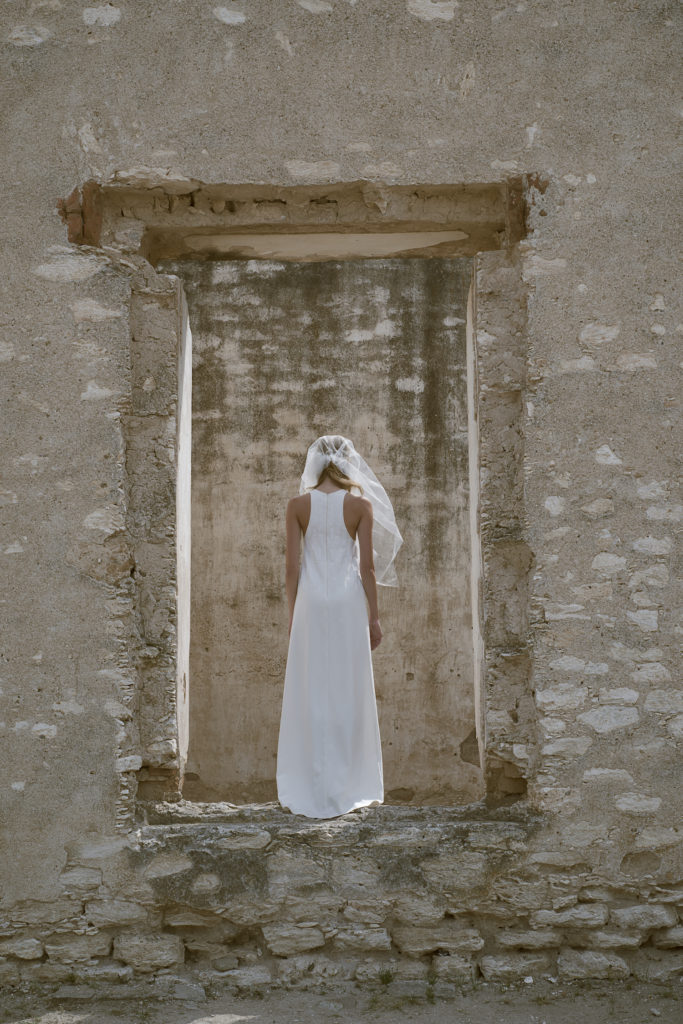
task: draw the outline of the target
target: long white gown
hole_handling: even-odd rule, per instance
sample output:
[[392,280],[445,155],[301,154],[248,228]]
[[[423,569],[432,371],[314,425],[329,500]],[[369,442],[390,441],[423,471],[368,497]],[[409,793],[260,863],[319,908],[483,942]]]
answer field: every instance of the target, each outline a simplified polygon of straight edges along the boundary
[[303,540],[303,550],[288,648],[277,758],[277,787],[280,804],[294,813],[314,818],[331,818],[362,807],[383,802],[383,769],[365,593],[360,575],[358,543],[348,534],[343,517],[345,490],[341,489],[327,493],[312,489],[309,521]]

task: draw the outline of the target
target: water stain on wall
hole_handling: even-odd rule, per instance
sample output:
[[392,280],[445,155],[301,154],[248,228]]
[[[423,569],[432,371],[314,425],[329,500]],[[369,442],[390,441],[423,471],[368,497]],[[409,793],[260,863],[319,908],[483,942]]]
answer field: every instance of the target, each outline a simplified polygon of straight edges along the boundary
[[285,505],[297,491],[308,445],[323,432],[349,435],[383,481],[393,501],[404,544],[397,561],[399,588],[379,588],[380,614],[385,637],[373,660],[384,755],[387,800],[422,804],[468,802],[481,796],[480,769],[462,759],[460,746],[474,727],[469,565],[465,310],[471,270],[469,259],[394,259],[300,263],[257,260],[164,262],[162,269],[183,278],[193,335],[192,556],[192,614],[190,668],[190,769],[192,797],[243,802],[274,799],[277,734],[287,649],[287,609],[284,586]]

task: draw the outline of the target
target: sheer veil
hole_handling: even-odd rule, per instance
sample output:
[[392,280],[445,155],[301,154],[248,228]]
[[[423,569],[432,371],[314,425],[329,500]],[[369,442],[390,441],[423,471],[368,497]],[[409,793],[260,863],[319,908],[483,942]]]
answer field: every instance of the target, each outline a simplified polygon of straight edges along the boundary
[[363,487],[363,496],[369,499],[373,508],[373,556],[377,585],[398,586],[398,580],[394,565],[395,559],[403,540],[396,523],[393,507],[387,493],[375,474],[348,438],[341,435],[325,435],[320,437],[309,447],[299,489],[300,495],[316,486],[321,473],[328,463],[333,462],[344,473]]

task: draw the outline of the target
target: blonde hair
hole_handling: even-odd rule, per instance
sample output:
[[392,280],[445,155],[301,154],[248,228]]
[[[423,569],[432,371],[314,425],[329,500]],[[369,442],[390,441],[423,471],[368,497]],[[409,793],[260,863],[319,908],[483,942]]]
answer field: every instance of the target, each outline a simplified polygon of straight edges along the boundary
[[344,473],[335,463],[330,462],[322,471],[317,482],[316,487],[320,485],[326,477],[343,489],[350,491],[352,487],[357,487],[363,494],[363,487]]

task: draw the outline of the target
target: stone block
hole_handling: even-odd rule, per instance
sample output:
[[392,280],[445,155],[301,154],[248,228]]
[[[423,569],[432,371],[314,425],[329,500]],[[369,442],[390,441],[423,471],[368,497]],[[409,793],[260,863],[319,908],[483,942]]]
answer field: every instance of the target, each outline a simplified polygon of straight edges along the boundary
[[131,966],[137,971],[144,973],[153,971],[159,968],[170,967],[184,961],[184,944],[179,936],[168,934],[122,934],[115,937],[114,943],[113,956]]
[[55,924],[62,921],[68,921],[80,917],[82,907],[80,900],[63,898],[52,901],[27,900],[16,904],[5,913],[13,925],[34,925]]
[[74,965],[47,960],[42,962],[34,961],[23,961],[20,970],[22,980],[30,985],[52,984],[56,982],[68,981],[73,979]]
[[265,941],[270,952],[278,956],[287,956],[323,946],[326,942],[322,930],[315,925],[284,922],[263,925],[262,929]]
[[351,901],[344,907],[343,916],[354,923],[382,925],[387,913],[387,904],[384,900],[376,899],[368,899],[366,900],[355,900]]
[[208,872],[198,875],[192,883],[191,890],[194,894],[209,895],[218,891],[221,887],[221,882],[219,876],[214,873]]
[[60,877],[60,881],[65,893],[81,893],[91,891],[98,888],[102,881],[102,874],[101,870],[94,868],[76,866],[63,871]]
[[530,922],[534,927],[555,926],[583,927],[588,928],[598,927],[606,923],[609,915],[607,905],[598,903],[583,903],[560,911],[550,910],[540,910],[533,913],[530,918]]
[[399,923],[404,924],[427,926],[435,925],[444,918],[445,910],[436,901],[420,895],[410,893],[398,897],[394,904],[394,917]]
[[[325,871],[313,858],[304,851],[293,853],[283,850],[279,850],[266,858],[266,865],[269,883],[273,894],[277,895],[279,891],[290,893],[300,887],[316,885],[325,881]],[[344,865],[340,862],[335,863],[341,869]],[[348,858],[342,858],[342,862],[346,862]],[[338,881],[343,885],[343,878]]]
[[267,898],[256,900],[251,895],[243,895],[228,900],[220,905],[220,914],[234,924],[243,927],[258,925],[273,921],[281,911],[283,901]]
[[430,887],[440,893],[445,891],[449,893],[463,891],[468,893],[485,887],[488,874],[488,858],[484,853],[465,851],[453,851],[424,860],[421,865],[422,871]]
[[214,845],[218,848],[228,850],[249,849],[256,850],[265,848],[271,841],[271,835],[268,831],[261,829],[243,829],[245,830],[234,829],[227,835],[216,840]]
[[655,934],[652,939],[653,943],[657,948],[668,949],[683,947],[683,925],[677,925]]
[[68,1000],[81,1001],[85,1001],[96,998],[96,989],[90,985],[84,984],[64,984],[59,987],[54,994],[54,999],[62,1001]]
[[496,933],[496,941],[503,947],[515,949],[530,950],[544,948],[557,948],[562,940],[562,932],[551,929],[550,930],[526,931],[501,930]]
[[656,949],[640,949],[633,957],[631,965],[633,976],[640,981],[660,983],[683,977],[683,953],[673,952]]
[[643,933],[636,931],[617,931],[611,932],[598,930],[589,930],[582,934],[573,932],[569,930],[565,933],[567,942],[573,947],[587,947],[596,949],[625,948],[637,948],[643,941]]
[[568,683],[561,683],[553,687],[537,690],[535,696],[537,705],[543,712],[554,712],[560,710],[573,710],[582,706],[585,702],[587,694],[586,688]]
[[147,923],[148,913],[146,909],[135,902],[119,899],[110,899],[108,900],[93,900],[86,903],[85,916],[88,922],[98,927],[106,927],[112,925],[120,926],[142,924]]
[[391,938],[385,928],[374,926],[364,927],[357,925],[353,927],[339,929],[334,937],[334,947],[344,950],[361,952],[387,950],[391,949]]
[[592,744],[592,739],[587,736],[581,736],[577,737],[562,737],[544,745],[542,749],[542,754],[547,757],[567,757],[572,759],[582,756]]
[[222,974],[222,979],[239,992],[260,991],[272,984],[273,980],[269,967],[258,965],[252,965],[228,971]]
[[354,976],[356,965],[355,961],[339,960],[333,960],[324,955],[318,954],[308,956],[302,955],[280,960],[278,964],[278,980],[286,986],[296,986],[300,988],[318,988],[328,981],[351,980]]
[[165,852],[157,855],[146,865],[143,871],[143,877],[147,879],[165,878],[183,873],[193,868],[194,864],[190,857],[181,852]]
[[661,714],[678,714],[683,712],[683,691],[674,689],[668,690],[652,690],[647,694],[644,705],[645,710],[649,712]]
[[[353,855],[349,855],[333,860],[332,865],[332,882],[335,891],[351,899],[356,899],[361,895],[374,895],[380,883],[380,870],[379,866],[367,858]],[[322,869],[318,868],[318,881],[323,877]]]
[[218,927],[222,930],[228,930],[236,933],[237,929],[226,924],[219,915],[210,911],[204,912],[193,909],[189,907],[175,906],[165,910],[163,916],[164,925],[176,928],[204,929]]
[[474,980],[475,970],[475,965],[472,958],[456,954],[438,954],[433,957],[431,964],[434,974],[439,981],[452,982],[468,982]]
[[599,734],[605,734],[620,729],[627,728],[637,723],[640,717],[637,709],[633,707],[603,706],[582,714],[578,715],[578,719],[588,725]]
[[4,959],[0,959],[0,986],[9,988],[19,985],[21,980],[21,975],[18,966],[10,961]]
[[96,985],[100,985],[104,983],[128,983],[133,979],[134,975],[132,967],[114,962],[100,962],[91,964],[75,964],[72,970],[73,981]]
[[482,948],[485,941],[476,929],[463,927],[452,920],[446,920],[433,927],[400,925],[392,929],[391,933],[393,941],[400,951],[410,956],[421,956],[438,950],[450,953],[474,952]]
[[612,910],[610,917],[612,922],[620,928],[649,929],[670,927],[677,924],[678,918],[675,910],[669,906],[654,904],[641,904]]
[[17,937],[0,941],[0,957],[12,956],[24,960],[40,959],[43,954],[43,945],[39,940],[29,937]]
[[519,954],[509,954],[496,956],[483,956],[479,962],[479,968],[486,981],[512,982],[520,980],[529,975],[537,974],[550,968],[550,961],[547,955]]
[[615,954],[608,954],[595,951],[584,951],[568,948],[564,948],[559,952],[557,964],[558,973],[561,977],[569,979],[584,979],[589,978],[608,979],[629,977],[630,968],[627,962]]
[[648,816],[653,814],[660,808],[662,801],[660,797],[651,797],[646,795],[633,792],[629,792],[623,794],[615,800],[615,807],[622,812],[636,816]]
[[50,959],[66,964],[88,961],[93,957],[109,955],[112,943],[111,935],[103,933],[94,933],[90,934],[78,935],[67,934],[50,936],[45,942],[45,951]]

